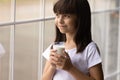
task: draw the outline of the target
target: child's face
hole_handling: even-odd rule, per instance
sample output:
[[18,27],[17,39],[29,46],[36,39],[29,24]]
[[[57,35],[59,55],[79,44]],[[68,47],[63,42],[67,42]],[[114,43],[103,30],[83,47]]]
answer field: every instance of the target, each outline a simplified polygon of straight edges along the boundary
[[66,35],[66,33],[73,34],[75,33],[76,27],[76,21],[77,19],[76,15],[70,14],[56,14],[55,23],[58,28],[59,29],[61,33],[65,33]]

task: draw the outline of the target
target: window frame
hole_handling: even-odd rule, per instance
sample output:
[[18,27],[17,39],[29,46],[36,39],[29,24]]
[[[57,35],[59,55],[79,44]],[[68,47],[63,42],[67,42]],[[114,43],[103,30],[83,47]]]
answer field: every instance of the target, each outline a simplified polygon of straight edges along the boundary
[[[15,54],[14,50],[15,46],[14,47],[15,43],[14,45],[15,37],[15,26],[19,24],[31,23],[36,22],[43,22],[39,25],[45,26],[45,21],[54,20],[55,17],[53,16],[54,17],[49,17],[45,18],[45,0],[40,0],[42,1],[41,6],[42,4],[42,10],[41,8],[42,15],[41,13],[42,18],[29,20],[17,21],[16,20],[16,0],[12,0],[11,7],[12,5],[12,10],[13,14],[11,15],[13,20],[12,22],[0,23],[0,27],[8,26],[12,26],[11,28],[11,32],[10,36],[11,34],[10,43],[10,61],[9,70],[10,68],[9,73],[9,80],[15,80],[13,79],[14,77],[14,70],[13,72],[14,68],[14,54]],[[38,68],[39,68],[38,71],[39,69],[38,74],[38,80],[40,80],[42,73],[42,68],[43,70],[42,65],[42,61],[43,63],[42,59],[43,60],[41,56],[41,52],[43,52],[44,43],[43,36],[44,38],[43,32],[44,34],[44,28],[43,26],[40,30],[42,31],[39,31],[43,34],[41,35],[42,37],[39,37],[39,47],[38,45],[39,49],[39,58],[38,63],[39,61],[38,65],[39,63]],[[118,8],[106,10],[96,11],[92,12],[92,15],[96,14],[107,13],[111,12],[118,11],[120,12],[120,7]],[[118,72],[112,74],[105,77],[106,80],[112,76],[120,74],[119,70],[120,71],[119,67],[120,67],[119,65],[117,66],[118,68]],[[119,37],[118,42],[119,40],[120,41],[120,14],[119,16]],[[119,42],[118,47],[118,53],[120,53],[120,42]],[[118,58],[118,65],[119,63],[120,65],[120,58]],[[118,54],[118,57],[120,57],[120,54]],[[107,63],[109,61],[106,61],[106,65]],[[41,43],[42,45],[42,46],[40,45]],[[40,39],[42,38],[42,40]],[[106,55],[108,55],[107,53]],[[119,80],[119,78],[117,79]],[[106,57],[107,59],[107,56]]]

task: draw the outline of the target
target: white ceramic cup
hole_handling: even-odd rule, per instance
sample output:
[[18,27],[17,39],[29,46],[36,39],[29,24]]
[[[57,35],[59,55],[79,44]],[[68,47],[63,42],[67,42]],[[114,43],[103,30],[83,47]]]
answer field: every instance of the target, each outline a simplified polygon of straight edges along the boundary
[[55,44],[54,46],[53,44],[53,49],[58,51],[55,53],[62,54],[65,49],[65,46],[61,45],[59,45]]

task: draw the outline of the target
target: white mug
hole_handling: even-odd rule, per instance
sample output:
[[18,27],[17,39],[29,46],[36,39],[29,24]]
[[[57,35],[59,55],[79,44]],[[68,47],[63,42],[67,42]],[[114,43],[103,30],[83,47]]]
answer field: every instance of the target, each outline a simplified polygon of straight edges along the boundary
[[55,53],[62,54],[65,49],[65,47],[66,46],[62,45],[55,44],[54,46],[53,44],[53,49],[58,51]]

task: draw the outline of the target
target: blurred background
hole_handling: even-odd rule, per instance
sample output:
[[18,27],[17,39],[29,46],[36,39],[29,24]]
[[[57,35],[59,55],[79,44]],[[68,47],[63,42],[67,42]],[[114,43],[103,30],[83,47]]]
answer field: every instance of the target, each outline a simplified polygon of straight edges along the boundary
[[[44,64],[44,60],[45,61],[41,55],[43,51],[47,48],[50,43],[54,41],[55,34],[54,25],[54,14],[52,10],[55,0],[0,0],[0,42],[3,46],[5,49],[6,53],[0,57],[0,80],[40,80]],[[120,12],[120,0],[88,0],[90,4],[92,13],[92,33],[93,39],[98,45],[100,49],[103,62],[104,75],[105,80],[120,80]]]

